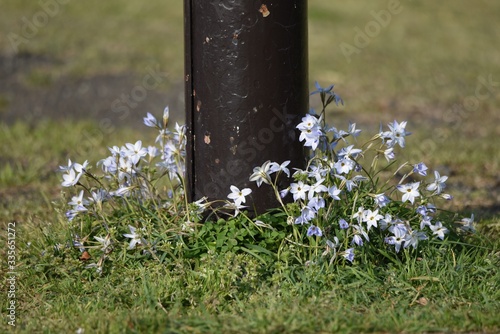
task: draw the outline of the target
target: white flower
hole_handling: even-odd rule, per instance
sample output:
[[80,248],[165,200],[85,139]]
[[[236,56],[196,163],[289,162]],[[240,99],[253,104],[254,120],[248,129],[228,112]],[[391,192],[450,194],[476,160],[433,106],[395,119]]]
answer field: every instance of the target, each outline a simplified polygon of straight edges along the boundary
[[124,237],[132,239],[130,242],[128,249],[130,250],[135,248],[137,244],[143,245],[147,244],[147,241],[138,234],[136,232],[136,228],[132,226],[128,225],[130,232],[129,234],[123,234]]
[[293,183],[289,186],[291,187],[290,191],[293,195],[294,201],[296,201],[299,199],[305,200],[307,190],[308,192],[310,188],[310,186],[306,184],[305,184],[301,181],[297,182],[299,183]]
[[126,157],[131,160],[134,165],[138,163],[141,158],[146,156],[148,154],[148,150],[147,149],[142,147],[142,141],[138,140],[135,144],[127,143],[122,151],[123,156]]
[[81,190],[78,196],[73,196],[71,200],[68,204],[73,206],[75,210],[80,211],[86,211],[85,205],[89,205],[89,201],[83,198],[84,191],[82,190]]
[[461,225],[460,228],[465,231],[475,232],[474,214],[472,214],[470,218],[463,218],[459,224]]
[[80,173],[76,174],[75,169],[71,168],[72,169],[69,169],[67,173],[63,175],[63,182],[60,184],[64,187],[68,187],[73,186],[78,183],[79,180],[82,174],[83,173]]
[[271,162],[270,161],[266,161],[261,167],[256,167],[253,169],[253,173],[250,177],[249,180],[253,182],[254,181],[256,182],[258,187],[264,182],[264,183],[269,184],[271,183],[270,176],[271,171],[270,170],[271,166]]
[[450,231],[445,227],[441,225],[443,224],[439,221],[434,224],[436,225],[430,225],[431,230],[432,230],[434,235],[435,235],[442,240],[444,239],[444,235],[448,233]]
[[418,189],[420,185],[420,182],[413,182],[415,183],[411,183],[403,185],[399,185],[398,184],[397,189],[403,193],[403,194],[402,198],[403,202],[408,201],[410,201],[413,205],[415,198],[420,196]]
[[324,184],[323,186],[324,179],[320,179],[314,184],[310,186],[308,194],[308,199],[310,200],[316,195],[314,194],[318,194],[322,192],[327,192],[328,190],[328,189]]
[[438,171],[434,171],[435,179],[436,180],[432,183],[428,185],[426,189],[429,191],[435,191],[435,194],[440,194],[445,187],[446,187],[445,182],[447,181],[448,177],[449,176],[440,176],[439,172]]
[[96,236],[94,236],[94,240],[95,238],[102,246],[101,250],[104,252],[106,252],[108,248],[109,248],[111,244],[110,236],[109,234],[104,238]]
[[383,216],[378,213],[378,209],[377,209],[374,211],[372,211],[368,209],[363,212],[363,221],[367,223],[367,227],[368,231],[370,230],[372,226],[373,226],[377,227],[378,221],[384,218]]
[[246,202],[246,200],[245,196],[249,195],[252,191],[250,188],[245,188],[241,190],[232,184],[230,187],[231,191],[231,193],[227,196],[228,198],[233,200],[236,206],[240,206],[241,204]]
[[328,189],[328,193],[332,199],[336,200],[340,200],[340,197],[338,196],[341,192],[341,190],[339,190],[335,184]]
[[270,165],[269,174],[280,171],[285,173],[289,178],[290,176],[290,172],[288,168],[286,167],[290,164],[290,160],[288,160],[279,165],[278,163],[274,162],[273,161]]
[[353,170],[355,166],[355,162],[349,158],[347,157],[341,159],[334,164],[335,169],[338,174],[346,174]]

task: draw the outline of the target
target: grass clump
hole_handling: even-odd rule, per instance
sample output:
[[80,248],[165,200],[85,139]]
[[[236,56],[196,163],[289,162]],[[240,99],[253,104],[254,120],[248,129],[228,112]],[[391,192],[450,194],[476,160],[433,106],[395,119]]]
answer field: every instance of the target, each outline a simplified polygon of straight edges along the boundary
[[495,316],[499,306],[498,237],[475,232],[475,220],[438,209],[439,200],[452,198],[444,192],[446,178],[438,174],[426,176],[424,163],[395,163],[396,146],[405,147],[406,124],[395,122],[359,147],[356,139],[359,132],[353,123],[346,132],[327,125],[324,116],[329,103],[342,102],[332,89],[318,87],[323,107],[320,113],[306,115],[298,126],[300,137],[310,149],[310,161],[306,170],[297,170],[292,174],[287,163],[266,162],[256,167],[249,179],[276,193],[282,206],[257,217],[250,217],[244,204],[250,203],[251,189],[231,187],[227,200],[187,202],[184,190],[184,127],[176,125],[174,130],[167,129],[169,113],[167,108],[160,120],[149,114],[144,120],[146,125],[159,131],[154,145],[142,147],[142,141],[109,148],[110,155],[99,162],[95,172],[88,162],[62,165],[63,186],[76,190],[64,195],[62,203],[54,203],[57,218],[31,232],[37,236],[17,246],[22,270],[18,279],[26,293],[18,296],[21,318],[39,321],[21,321],[17,327],[20,332],[51,328],[45,332],[190,332],[259,333],[348,332],[497,331],[499,326]]

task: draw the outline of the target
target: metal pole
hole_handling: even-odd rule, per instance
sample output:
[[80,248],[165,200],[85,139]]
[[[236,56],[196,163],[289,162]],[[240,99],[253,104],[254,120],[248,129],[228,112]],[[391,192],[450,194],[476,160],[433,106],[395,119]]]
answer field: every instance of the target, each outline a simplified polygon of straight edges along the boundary
[[[254,191],[245,205],[249,205],[248,210],[256,214],[277,206],[274,194],[269,186],[263,185],[259,188],[248,179],[254,168],[269,160],[280,163],[291,160],[289,167],[303,168],[305,163],[304,153],[295,127],[308,109],[307,7],[307,0],[250,1],[246,0],[185,0],[185,49],[186,111],[188,137],[187,160],[187,192],[191,201],[207,196],[209,200],[226,199],[232,184],[240,188],[249,187]],[[287,183],[284,177],[281,187],[286,187]]]

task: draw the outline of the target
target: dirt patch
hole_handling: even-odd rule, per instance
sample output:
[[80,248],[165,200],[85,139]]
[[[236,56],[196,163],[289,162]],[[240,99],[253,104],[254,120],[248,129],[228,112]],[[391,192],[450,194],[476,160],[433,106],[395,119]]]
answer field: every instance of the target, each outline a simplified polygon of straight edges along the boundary
[[182,80],[173,81],[168,77],[155,72],[153,68],[142,76],[132,73],[105,74],[82,78],[61,77],[54,74],[53,68],[62,64],[59,60],[51,59],[44,56],[27,53],[21,53],[16,55],[0,55],[0,121],[12,123],[19,119],[34,123],[43,118],[60,119],[75,118],[73,119],[91,118],[100,121],[113,122],[123,126],[134,126],[140,123],[146,112],[160,114],[167,104],[175,114],[174,118],[181,119],[183,112],[183,85]]

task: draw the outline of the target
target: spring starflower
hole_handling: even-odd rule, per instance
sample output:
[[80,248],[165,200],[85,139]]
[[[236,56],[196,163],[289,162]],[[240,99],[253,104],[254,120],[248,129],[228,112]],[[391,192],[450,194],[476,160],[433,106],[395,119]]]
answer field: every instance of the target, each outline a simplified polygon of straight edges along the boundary
[[334,185],[328,188],[328,193],[332,199],[336,200],[340,200],[340,197],[338,196],[341,192],[341,190],[336,187],[338,186]]
[[449,176],[440,176],[439,172],[438,171],[434,171],[435,181],[432,183],[428,185],[426,189],[429,191],[434,191],[435,194],[440,194],[442,191],[446,186],[445,182],[447,181],[448,177]]
[[354,253],[354,248],[350,248],[345,251],[344,250],[343,257],[345,258],[352,263],[354,259],[355,254]]
[[307,235],[309,237],[315,235],[319,237],[321,237],[323,235],[321,229],[318,227],[314,225],[312,225],[308,228]]
[[290,176],[290,172],[288,168],[286,167],[290,164],[290,160],[284,161],[281,165],[275,162],[272,162],[270,165],[269,172],[270,174],[276,172],[281,172],[285,173],[289,178]]
[[81,178],[82,173],[76,173],[74,168],[70,168],[67,173],[63,175],[63,182],[60,184],[64,187],[70,187],[75,185],[79,182],[80,176]]
[[147,244],[146,240],[143,238],[137,233],[136,232],[137,229],[134,227],[130,225],[128,225],[130,231],[131,232],[127,234],[123,234],[124,237],[132,239],[131,240],[128,249],[130,250],[135,248],[137,244],[143,245]]
[[149,127],[160,127],[158,126],[158,122],[156,119],[152,114],[148,112],[146,117],[143,118],[144,124]]
[[108,251],[108,249],[111,245],[110,235],[108,234],[107,236],[103,238],[103,237],[94,236],[94,240],[95,238],[102,246],[101,251],[106,252]]
[[460,227],[461,229],[465,231],[475,232],[474,219],[474,214],[472,214],[470,218],[463,218],[460,223],[459,221]]
[[408,201],[410,201],[413,205],[415,198],[420,196],[419,190],[420,182],[413,182],[415,183],[411,183],[403,185],[399,185],[398,184],[397,189],[403,193],[403,194],[402,198],[403,202]]
[[444,239],[444,235],[448,233],[450,231],[445,227],[444,227],[440,221],[439,221],[434,224],[435,225],[430,225],[430,229],[432,230],[434,235],[435,235],[442,240]]
[[349,226],[348,222],[344,219],[342,217],[339,221],[339,227],[342,229],[347,229]]
[[270,176],[271,170],[271,163],[268,159],[268,161],[264,162],[262,166],[260,167],[256,167],[253,169],[253,173],[250,177],[249,180],[253,182],[256,182],[258,187],[260,187],[262,183],[271,184],[271,180]]
[[428,167],[422,162],[419,163],[414,165],[413,172],[416,173],[417,173],[423,176],[426,176],[427,174]]
[[231,191],[231,193],[227,196],[228,198],[233,200],[236,206],[240,206],[241,204],[246,202],[246,198],[245,197],[249,195],[252,191],[250,188],[245,188],[241,190],[232,184],[230,187]]
[[420,231],[410,231],[412,232],[405,234],[404,248],[406,248],[410,246],[413,246],[413,248],[417,248],[418,242],[421,240],[427,240],[428,238],[426,234],[424,232]]
[[363,221],[367,223],[367,227],[368,231],[374,226],[377,227],[378,221],[384,218],[383,216],[378,213],[378,209],[377,209],[374,211],[368,209],[363,212]]
[[142,145],[142,141],[138,140],[135,144],[127,143],[122,153],[126,157],[131,160],[134,165],[138,163],[141,158],[147,156],[148,152],[147,148],[143,148]]
[[395,249],[398,253],[400,249],[402,244],[405,240],[405,232],[400,229],[396,228],[391,232],[395,235],[385,238],[385,242],[392,245],[395,245]]
[[74,210],[81,211],[87,211],[87,209],[85,206],[89,204],[89,202],[88,200],[83,198],[84,192],[85,191],[81,190],[78,196],[73,196],[71,200],[68,204],[73,206],[74,208]]
[[334,165],[335,168],[337,173],[340,174],[347,174],[354,169],[355,165],[355,162],[349,158],[347,157],[346,157],[337,161]]
[[299,183],[292,183],[290,186],[290,191],[293,195],[294,201],[296,201],[300,199],[305,200],[306,196],[306,193],[310,190],[310,186],[301,181],[297,182]]

